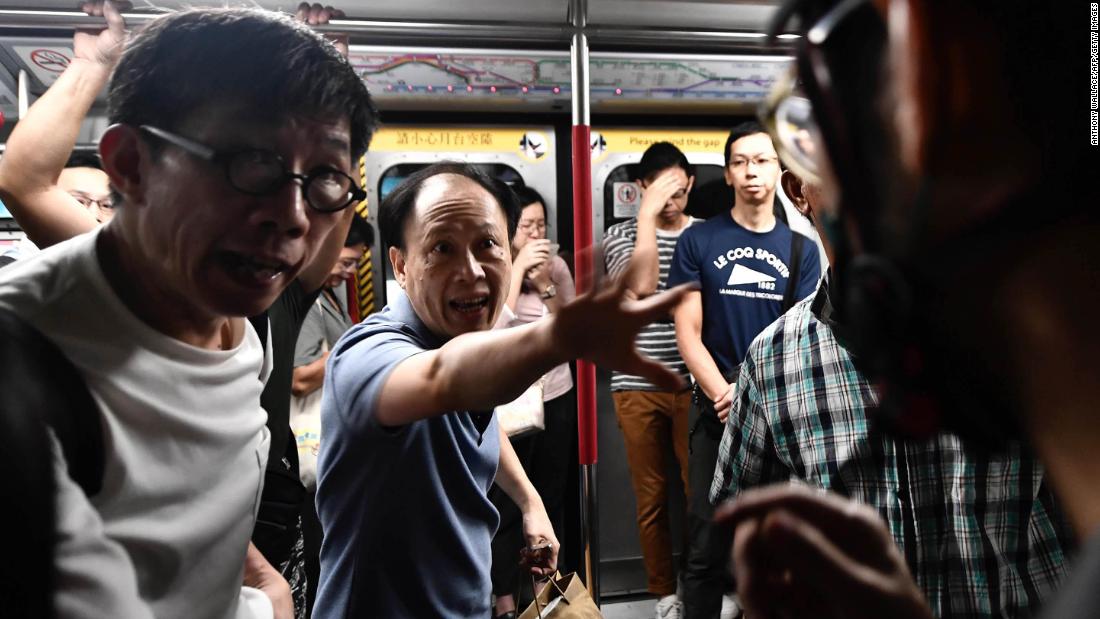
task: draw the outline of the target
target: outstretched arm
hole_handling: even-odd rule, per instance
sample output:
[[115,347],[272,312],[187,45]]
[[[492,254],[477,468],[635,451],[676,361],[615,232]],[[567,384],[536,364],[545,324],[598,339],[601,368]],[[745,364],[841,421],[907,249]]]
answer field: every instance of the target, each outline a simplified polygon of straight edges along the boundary
[[86,2],[83,8],[87,13],[104,15],[108,28],[100,32],[77,31],[73,38],[74,58],[55,83],[30,108],[25,117],[19,120],[7,142],[5,154],[0,163],[0,196],[30,240],[42,248],[94,229],[99,224],[94,216],[56,183],[75,145],[83,119],[104,87],[121,53],[126,36],[124,21],[115,4],[110,2]]
[[581,357],[608,368],[646,377],[667,390],[677,390],[681,383],[680,378],[661,364],[640,355],[635,346],[635,337],[642,327],[666,315],[688,289],[686,285],[640,301],[626,299],[624,286],[618,284],[585,294],[546,319],[520,327],[464,334],[451,340],[440,348],[409,357],[395,368],[383,385],[375,416],[381,425],[398,426],[453,410],[486,410],[513,399],[552,367]]

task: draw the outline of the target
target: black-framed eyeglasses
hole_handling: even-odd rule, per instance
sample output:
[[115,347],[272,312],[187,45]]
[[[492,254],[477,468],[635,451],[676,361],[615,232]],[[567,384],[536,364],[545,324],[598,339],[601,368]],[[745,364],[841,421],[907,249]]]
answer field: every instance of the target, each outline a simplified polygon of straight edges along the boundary
[[733,169],[740,169],[745,168],[750,164],[751,164],[757,167],[764,167],[776,162],[778,158],[760,155],[748,158],[736,157],[730,160],[728,166]]
[[759,109],[760,119],[772,136],[782,161],[797,175],[808,181],[822,183],[826,174],[835,180],[843,210],[856,215],[866,251],[870,249],[871,227],[878,225],[876,211],[882,206],[888,174],[884,173],[890,151],[878,97],[885,75],[882,64],[886,42],[885,23],[869,0],[841,0],[831,1],[791,0],[778,11],[771,29],[773,35],[783,30],[795,15],[808,26],[800,43],[791,73],[779,80]]
[[110,210],[114,208],[114,203],[112,198],[108,196],[98,198],[79,192],[70,192],[70,195],[86,208],[90,209],[94,207],[101,209]]
[[817,159],[822,155],[814,145],[820,143],[820,131],[814,118],[812,104],[797,87],[797,66],[792,65],[789,72],[781,76],[759,109],[759,119],[771,136],[779,156],[785,165],[802,179],[818,184],[822,182],[821,162]]
[[143,125],[139,128],[147,134],[173,145],[203,160],[223,165],[227,182],[236,190],[249,195],[262,196],[274,194],[291,180],[300,180],[303,199],[314,210],[329,213],[339,211],[366,198],[366,192],[347,174],[331,167],[317,167],[305,174],[301,174],[290,171],[281,157],[272,151],[260,149],[240,149],[219,151],[201,143],[154,126]]

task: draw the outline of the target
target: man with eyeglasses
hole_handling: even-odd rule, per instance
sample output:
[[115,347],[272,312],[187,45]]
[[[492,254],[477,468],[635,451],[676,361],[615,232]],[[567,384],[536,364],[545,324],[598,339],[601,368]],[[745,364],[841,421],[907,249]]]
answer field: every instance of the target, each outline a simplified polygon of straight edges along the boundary
[[[763,485],[794,481],[841,494],[875,509],[882,517],[935,616],[983,618],[1029,615],[1063,578],[1068,529],[1040,463],[1018,443],[998,454],[976,449],[946,431],[924,440],[903,440],[883,433],[873,422],[880,398],[841,338],[847,325],[834,309],[828,276],[813,296],[801,301],[752,341],[738,375],[710,495],[714,505]],[[781,176],[782,187],[800,211],[812,219],[828,253],[833,253],[822,221],[836,208],[819,182],[803,180],[787,169]]]
[[[28,207],[22,198],[35,183],[54,184],[64,193],[68,194],[71,207],[54,210],[86,220],[90,228],[107,223],[114,213],[108,178],[95,154],[84,152],[73,152],[54,179],[40,178],[39,173],[45,166],[38,167],[36,157],[40,157],[40,144],[29,136],[37,132],[32,129],[15,133],[14,148],[9,138],[6,150],[7,164],[0,165],[0,196],[26,235],[17,245],[0,256],[0,266],[34,255],[41,248],[59,241],[53,235],[54,226],[48,215],[44,217],[38,209]],[[64,198],[60,192],[55,200]],[[37,118],[31,116],[31,125]],[[36,153],[27,156],[28,151]]]
[[[974,448],[998,455],[1012,449],[1033,450],[1083,546],[1067,569],[1068,579],[1034,614],[1053,619],[1091,618],[1100,615],[1100,513],[1094,473],[1100,464],[1095,398],[1100,367],[1094,325],[1100,290],[1095,281],[1098,258],[1097,184],[1086,180],[1095,174],[1095,141],[1089,144],[1088,53],[1083,53],[1096,28],[1088,3],[895,0],[826,2],[798,0],[782,6],[772,32],[786,32],[794,16],[805,35],[798,43],[796,66],[805,96],[777,98],[773,115],[799,121],[774,123],[788,163],[805,177],[817,179],[838,202],[822,219],[836,256],[836,277],[830,291],[840,337],[880,399],[870,422],[906,440],[946,430]],[[907,549],[899,549],[876,510],[836,495],[783,484],[747,492],[721,510],[719,518],[737,528],[732,557],[742,600],[751,616],[806,616],[928,618],[936,615],[906,567]],[[1000,549],[992,537],[980,541],[1005,557],[987,560],[988,567],[1009,575],[1014,564],[1041,559],[1041,534],[1016,511],[1001,520],[1016,543]],[[966,479],[959,492],[1004,494],[1005,487],[987,488]],[[803,128],[816,138],[813,153],[802,153],[795,139]],[[1013,616],[1010,609],[996,606],[995,616]]]
[[[685,231],[678,240],[669,275],[669,287],[690,282],[699,284],[699,290],[688,293],[674,312],[677,346],[695,381],[689,426],[689,540],[683,580],[685,616],[689,619],[711,619],[719,616],[727,583],[725,567],[730,534],[710,525],[713,507],[708,499],[724,423],[729,412],[734,378],[750,342],[796,301],[812,294],[820,275],[819,257],[813,243],[776,219],[772,207],[780,171],[777,153],[768,134],[756,122],[746,122],[731,130],[725,146],[725,180],[734,189],[734,203],[731,209]],[[726,602],[726,614],[737,612]]]
[[[77,152],[70,158],[68,168],[57,171],[62,155],[72,150],[83,120],[106,83],[121,54],[126,37],[125,26],[120,16],[111,28],[101,31],[78,31],[74,36],[75,59],[55,85],[34,103],[16,127],[6,145],[6,157],[0,165],[0,194],[8,199],[13,213],[28,237],[1,260],[13,260],[21,249],[37,252],[34,241],[47,248],[105,223],[93,215],[111,213],[103,207],[112,199],[106,173],[89,167],[99,167],[98,157]],[[272,345],[272,368],[260,400],[268,418],[271,441],[263,494],[253,540],[259,550],[289,580],[300,617],[308,605],[299,507],[306,508],[307,495],[299,480],[297,450],[288,427],[295,345],[302,324],[319,295],[354,214],[348,208],[315,258],[263,313],[250,317],[257,329],[268,334]],[[294,18],[303,23],[326,23],[330,18],[342,16],[338,10],[302,4]],[[129,4],[93,1],[84,3],[83,10],[92,15],[114,15]],[[346,55],[346,36],[328,35],[340,51]]]
[[[351,175],[370,138],[376,114],[361,80],[339,51],[304,25],[277,14],[251,10],[196,10],[169,14],[152,21],[131,39],[112,76],[107,96],[110,127],[100,142],[101,158],[119,202],[115,219],[93,233],[73,238],[5,270],[0,282],[0,304],[25,318],[57,344],[79,370],[98,403],[107,447],[101,491],[88,498],[63,474],[58,475],[60,515],[57,553],[59,615],[92,617],[289,617],[293,611],[288,584],[250,543],[272,436],[260,404],[279,325],[258,320],[256,328],[242,317],[260,315],[317,267],[326,239],[349,223],[350,206],[364,197]],[[124,36],[121,16],[109,6],[100,7],[110,28],[78,45],[78,56],[47,95],[92,101]],[[77,320],[90,307],[98,308],[97,321]],[[279,345],[290,359],[293,345]]]

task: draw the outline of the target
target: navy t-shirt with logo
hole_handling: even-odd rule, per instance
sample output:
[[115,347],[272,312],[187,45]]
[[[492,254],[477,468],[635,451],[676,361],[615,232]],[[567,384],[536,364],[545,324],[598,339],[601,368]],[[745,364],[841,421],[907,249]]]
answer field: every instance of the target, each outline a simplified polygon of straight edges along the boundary
[[[668,279],[668,287],[690,282],[699,282],[703,311],[702,341],[723,375],[727,375],[741,362],[750,343],[765,328],[780,316],[782,301],[791,274],[790,261],[792,230],[779,220],[769,232],[753,232],[736,223],[729,211],[685,230],[677,243]],[[814,242],[805,238],[795,300],[801,300],[815,291],[820,275],[819,257]]]

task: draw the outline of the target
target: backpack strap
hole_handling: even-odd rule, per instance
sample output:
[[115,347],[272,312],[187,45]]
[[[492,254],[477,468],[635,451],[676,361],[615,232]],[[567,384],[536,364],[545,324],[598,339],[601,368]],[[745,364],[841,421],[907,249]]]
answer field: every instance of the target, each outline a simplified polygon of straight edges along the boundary
[[[35,416],[45,422],[52,430],[59,443],[66,461],[69,477],[78,484],[88,498],[96,495],[102,488],[105,466],[105,452],[101,415],[98,405],[88,389],[82,375],[58,347],[35,328],[8,310],[0,310],[0,341],[5,349],[4,357],[14,353],[20,358],[19,369],[11,368],[4,377],[4,382],[19,380],[19,384],[8,384],[1,387],[9,393],[4,398],[5,406],[22,409],[22,413]],[[12,402],[8,396],[15,397],[17,393],[18,403]]]
[[268,332],[268,312],[265,310],[262,314],[251,316],[248,319],[259,337],[262,346],[266,351]]
[[791,309],[796,302],[797,289],[799,285],[802,255],[805,238],[804,236],[792,230],[791,246],[790,253],[790,272],[786,288],[783,296],[781,314],[784,314]]

